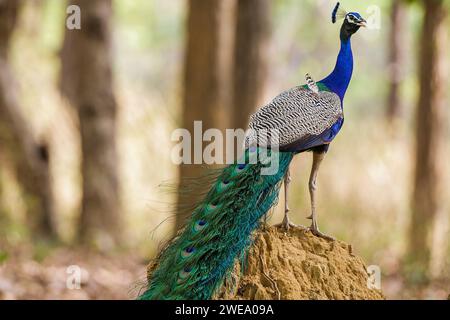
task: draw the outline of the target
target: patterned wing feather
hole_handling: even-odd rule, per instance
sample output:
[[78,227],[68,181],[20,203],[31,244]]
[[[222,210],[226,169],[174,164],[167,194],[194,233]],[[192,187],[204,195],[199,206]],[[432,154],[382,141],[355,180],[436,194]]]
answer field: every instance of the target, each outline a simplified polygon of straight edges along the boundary
[[275,140],[270,140],[270,144],[268,137],[273,136],[275,132],[279,141],[278,146],[281,148],[306,139],[310,140],[320,135],[331,128],[339,119],[343,118],[343,113],[340,99],[335,93],[328,91],[320,91],[318,94],[304,87],[296,87],[282,93],[251,116],[249,125],[250,131],[246,141],[247,145],[257,145],[261,146],[276,145]]

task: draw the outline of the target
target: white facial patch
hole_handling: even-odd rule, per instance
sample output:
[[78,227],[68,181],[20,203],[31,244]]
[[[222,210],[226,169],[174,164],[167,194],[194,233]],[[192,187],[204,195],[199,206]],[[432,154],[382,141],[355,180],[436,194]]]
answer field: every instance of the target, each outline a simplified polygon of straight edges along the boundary
[[346,16],[348,22],[354,24],[356,24],[358,20],[354,15],[350,14],[348,14],[347,17]]

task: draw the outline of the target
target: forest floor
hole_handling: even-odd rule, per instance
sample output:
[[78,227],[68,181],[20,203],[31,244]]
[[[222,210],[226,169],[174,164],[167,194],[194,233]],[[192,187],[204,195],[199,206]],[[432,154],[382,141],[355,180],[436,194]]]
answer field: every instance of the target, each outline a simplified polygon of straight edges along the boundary
[[146,264],[143,260],[128,254],[116,254],[112,256],[107,256],[78,249],[56,249],[44,258],[36,257],[26,250],[7,259],[2,265],[0,262],[0,299],[90,299],[134,299],[145,284],[145,274]]
[[[28,248],[14,248],[14,254],[5,255],[0,253],[0,300],[7,299],[134,299],[145,285],[146,279],[146,267],[147,261],[134,255],[117,253],[113,255],[106,255],[73,248],[60,248],[41,251],[32,250]],[[411,287],[399,276],[382,277],[382,292],[387,299],[447,299],[449,293],[448,282],[442,281],[436,281],[425,287]],[[264,287],[260,293],[270,298],[274,292],[266,289],[272,285],[260,274],[255,281],[259,279]],[[81,270],[80,289],[76,285],[76,270]],[[341,255],[345,253],[344,247],[337,246],[333,250]],[[311,261],[320,261],[320,256],[310,255]],[[307,266],[314,268],[314,264],[304,262],[303,274]],[[321,243],[315,250],[326,248],[327,244]],[[296,250],[300,253],[303,249],[299,246]],[[293,293],[301,297],[301,291]],[[272,262],[265,260],[266,266]],[[305,288],[309,289],[309,284],[305,283]],[[255,267],[260,262],[255,261]],[[248,298],[244,294],[241,298]],[[248,290],[249,294],[254,291]],[[275,237],[274,242],[278,241]]]

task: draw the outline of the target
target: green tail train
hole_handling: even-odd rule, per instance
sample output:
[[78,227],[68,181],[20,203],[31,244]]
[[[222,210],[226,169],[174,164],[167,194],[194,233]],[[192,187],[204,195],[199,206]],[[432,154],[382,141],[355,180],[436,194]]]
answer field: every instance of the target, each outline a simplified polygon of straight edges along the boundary
[[[236,258],[243,258],[245,251],[252,242],[252,232],[259,226],[261,218],[277,201],[281,182],[286,172],[294,154],[289,152],[278,152],[272,151],[272,156],[277,154],[278,168],[274,174],[266,175],[261,174],[261,169],[268,166],[264,161],[252,161],[256,164],[233,164],[225,168],[212,186],[205,198],[195,210],[183,230],[158,257],[157,266],[150,278],[147,289],[138,299],[202,300],[210,299],[226,277],[230,273]],[[253,152],[259,155],[260,149],[246,150],[246,163]]]

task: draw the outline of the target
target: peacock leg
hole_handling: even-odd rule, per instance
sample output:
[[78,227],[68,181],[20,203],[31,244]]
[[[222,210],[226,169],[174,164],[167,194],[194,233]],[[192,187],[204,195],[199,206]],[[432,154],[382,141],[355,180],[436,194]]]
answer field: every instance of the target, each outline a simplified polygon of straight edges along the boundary
[[317,222],[316,203],[317,178],[320,165],[324,158],[326,153],[324,152],[320,152],[314,151],[313,156],[313,162],[309,182],[309,189],[311,200],[311,215],[307,218],[312,220],[312,223],[309,229],[313,234],[319,237],[323,238],[327,240],[334,240],[334,238],[330,236],[324,234],[319,230]]
[[296,225],[291,222],[289,216],[290,209],[288,203],[288,195],[289,185],[291,181],[291,179],[290,172],[289,167],[284,178],[284,188],[285,200],[284,205],[285,203],[284,217],[282,223],[277,226],[282,226],[285,230],[289,230],[290,227],[296,227]]

